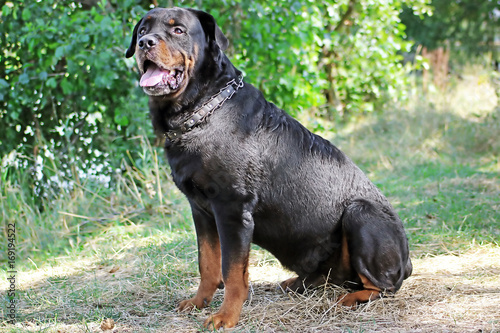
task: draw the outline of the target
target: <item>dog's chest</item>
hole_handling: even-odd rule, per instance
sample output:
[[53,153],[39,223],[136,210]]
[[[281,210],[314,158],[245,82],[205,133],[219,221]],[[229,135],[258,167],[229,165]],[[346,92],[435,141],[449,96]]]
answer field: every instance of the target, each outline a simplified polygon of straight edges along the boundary
[[198,202],[213,199],[221,199],[222,197],[230,194],[231,190],[237,182],[234,178],[234,173],[227,169],[231,167],[231,163],[222,163],[220,157],[215,154],[210,154],[202,149],[198,149],[194,151],[186,150],[177,147],[173,148],[167,149],[167,157],[170,165],[173,180],[177,187],[189,198]]
[[168,161],[171,167],[173,180],[179,189],[191,200],[206,207],[211,202],[229,202],[247,197],[256,190],[262,176],[258,155],[250,152],[247,144],[243,144],[236,134],[228,135],[221,135],[204,127],[199,133],[204,134],[202,140],[194,136],[198,131],[190,132],[186,138],[185,145],[173,145],[166,149]]
[[201,157],[199,154],[193,153],[177,148],[171,148],[166,150],[168,162],[171,168],[171,172],[173,180],[176,185],[183,193],[189,197],[194,196],[196,192],[194,180],[203,170],[203,165]]

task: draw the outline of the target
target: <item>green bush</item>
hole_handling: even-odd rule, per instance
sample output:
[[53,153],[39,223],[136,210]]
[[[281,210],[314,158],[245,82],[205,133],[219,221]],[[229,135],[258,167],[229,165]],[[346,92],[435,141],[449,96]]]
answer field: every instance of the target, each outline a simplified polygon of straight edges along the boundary
[[[402,52],[409,51],[411,45],[404,40],[405,26],[400,23],[399,12],[403,4],[414,7],[416,11],[425,9],[426,0],[390,1],[357,0],[291,1],[276,0],[272,1],[233,1],[234,9],[223,14],[216,10],[210,10],[214,16],[223,18],[218,21],[228,25],[223,31],[231,30],[234,47],[232,51],[235,63],[245,70],[251,82],[255,83],[270,99],[291,113],[311,108],[321,115],[367,112],[375,110],[387,102],[404,98],[409,69],[402,66]],[[238,20],[229,18],[237,13]]]
[[[3,6],[0,24],[2,32],[2,59],[0,83],[3,89],[0,95],[1,122],[8,125],[0,135],[0,154],[4,156],[14,150],[20,153],[19,158],[10,162],[10,166],[32,168],[36,195],[43,194],[46,185],[60,187],[62,179],[70,177],[108,185],[112,167],[117,165],[121,159],[114,160],[110,157],[128,147],[118,143],[111,148],[110,142],[122,138],[128,138],[140,132],[143,125],[147,123],[147,107],[143,96],[134,87],[137,81],[132,60],[126,60],[123,55],[124,41],[129,33],[126,19],[144,12],[142,8],[135,7],[135,1],[117,1],[112,12],[104,2],[87,10],[76,2],[48,0],[41,2],[30,1],[7,3]],[[3,181],[8,177],[7,163],[4,158]]]

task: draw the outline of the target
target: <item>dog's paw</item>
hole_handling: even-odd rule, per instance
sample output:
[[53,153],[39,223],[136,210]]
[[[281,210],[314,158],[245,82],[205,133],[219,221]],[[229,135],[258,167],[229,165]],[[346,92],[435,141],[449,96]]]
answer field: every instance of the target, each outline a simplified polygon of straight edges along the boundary
[[358,302],[357,297],[353,297],[353,295],[352,293],[348,293],[341,296],[337,299],[337,305],[340,306],[344,306],[349,308],[353,310],[357,308]]
[[348,307],[352,309],[356,309],[357,305],[361,303],[366,303],[364,302],[372,301],[381,297],[381,292],[374,290],[364,290],[356,292],[346,294],[341,296],[337,299],[337,305],[344,306]]
[[204,308],[204,307],[208,306],[208,302],[205,300],[199,300],[198,298],[194,297],[193,298],[186,300],[180,302],[177,308],[178,313],[179,312],[188,312],[195,308],[200,309]]
[[210,330],[216,330],[222,327],[225,328],[231,328],[235,326],[238,322],[239,318],[239,313],[235,312],[224,312],[220,311],[206,319],[203,326]]
[[292,290],[291,287],[297,283],[298,277],[293,277],[281,282],[280,285],[280,287],[284,292]]
[[294,277],[286,280],[280,283],[280,288],[285,292],[295,292],[300,294],[304,292],[306,289],[302,280],[298,277]]

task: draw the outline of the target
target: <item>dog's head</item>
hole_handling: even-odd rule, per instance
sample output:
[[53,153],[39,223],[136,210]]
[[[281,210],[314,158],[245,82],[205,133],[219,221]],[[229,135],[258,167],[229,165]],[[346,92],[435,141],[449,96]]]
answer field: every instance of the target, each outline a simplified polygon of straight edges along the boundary
[[141,75],[140,85],[147,95],[168,97],[174,99],[179,97],[183,93],[202,67],[217,62],[221,53],[228,47],[228,41],[217,25],[214,18],[209,14],[198,10],[178,8],[155,8],[146,14],[135,26],[130,46],[125,54],[128,59],[136,53],[136,59]]

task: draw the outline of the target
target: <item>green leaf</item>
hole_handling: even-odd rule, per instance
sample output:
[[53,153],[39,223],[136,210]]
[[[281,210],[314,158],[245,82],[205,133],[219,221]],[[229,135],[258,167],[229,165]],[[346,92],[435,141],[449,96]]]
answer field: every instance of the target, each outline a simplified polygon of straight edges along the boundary
[[28,8],[24,8],[22,12],[22,15],[21,16],[24,21],[29,21],[31,18],[31,13],[29,9]]
[[25,85],[23,84],[28,84],[30,80],[30,78],[28,74],[27,73],[23,73],[19,76],[18,81],[19,83]]
[[55,56],[57,59],[61,59],[65,53],[66,46],[64,45],[60,45],[62,46],[57,47],[55,52]]
[[39,78],[44,81],[47,80],[48,75],[46,71],[43,71],[39,73]]
[[48,86],[50,88],[56,88],[57,86],[57,82],[55,78],[53,77],[49,78],[46,82],[46,86]]
[[115,114],[114,121],[115,123],[121,126],[128,126],[129,124],[129,120],[127,116],[125,115],[121,115],[117,114],[116,116]]
[[2,16],[5,17],[10,15],[11,11],[10,7],[6,5],[5,4],[2,8]]
[[60,85],[63,91],[63,94],[66,95],[71,95],[73,91],[73,86],[70,81],[66,78],[65,77],[62,81],[61,79]]
[[89,42],[90,38],[89,35],[85,34],[81,35],[80,36],[80,40],[82,43],[86,43]]

